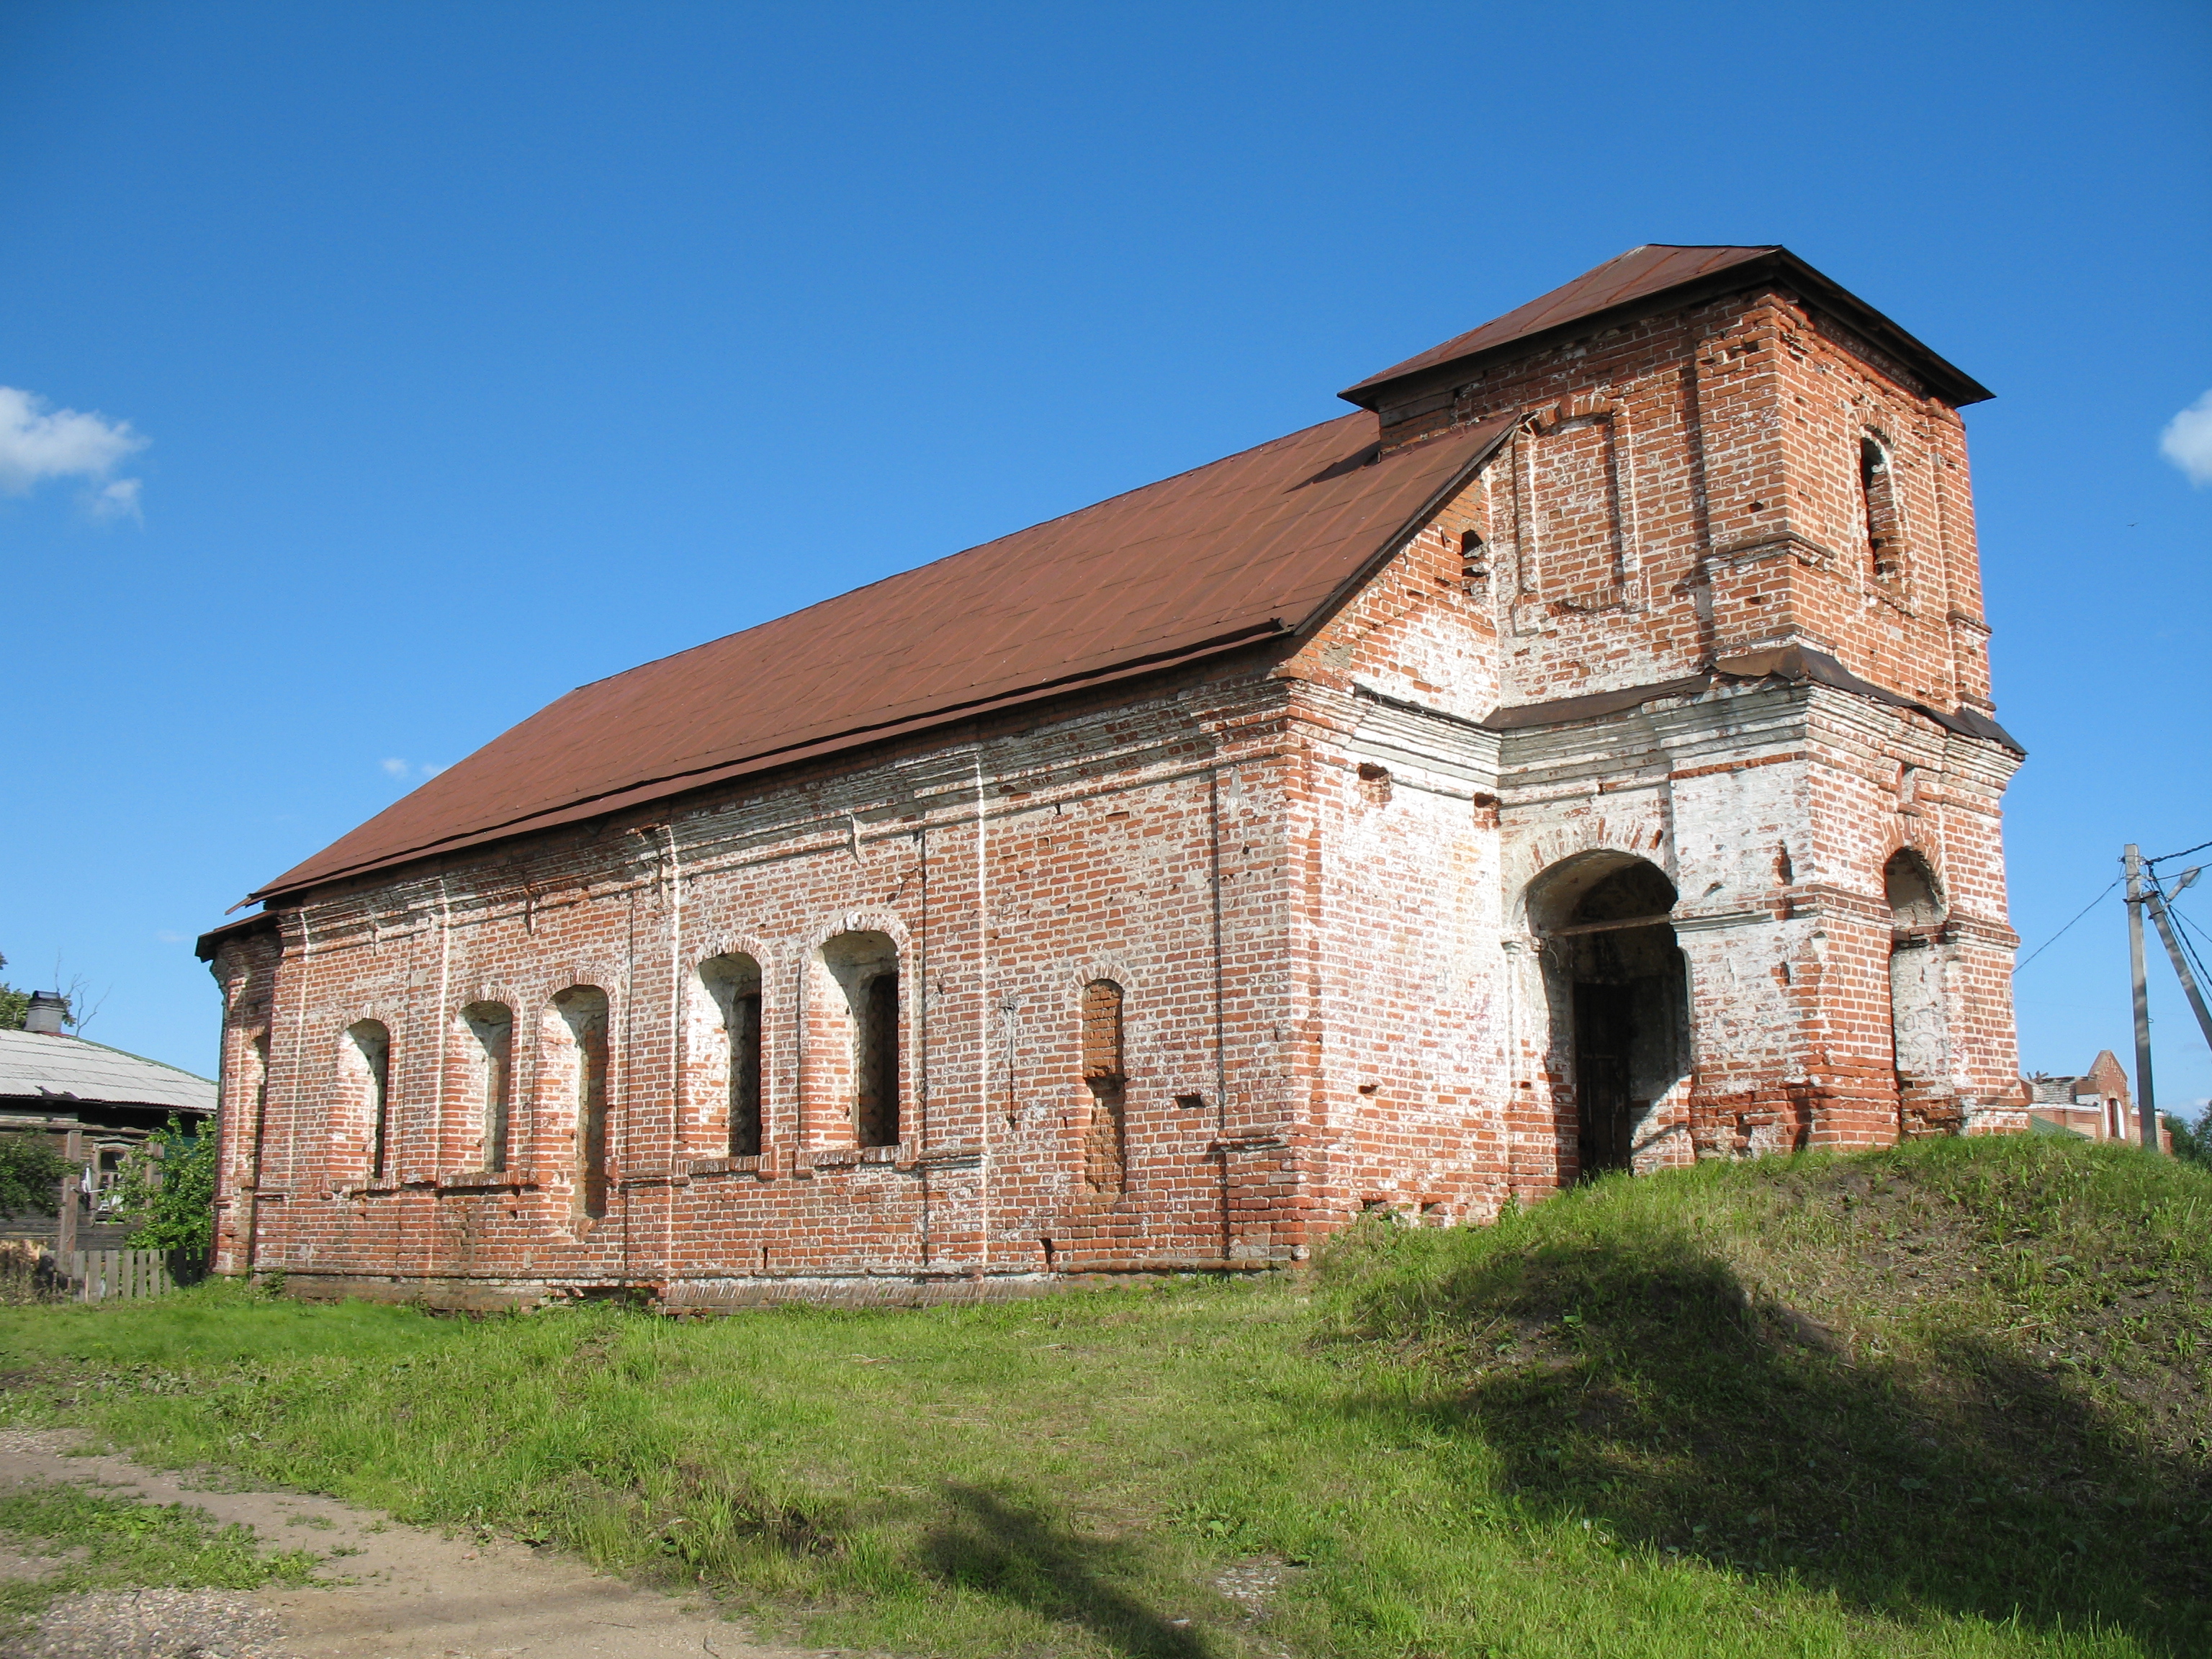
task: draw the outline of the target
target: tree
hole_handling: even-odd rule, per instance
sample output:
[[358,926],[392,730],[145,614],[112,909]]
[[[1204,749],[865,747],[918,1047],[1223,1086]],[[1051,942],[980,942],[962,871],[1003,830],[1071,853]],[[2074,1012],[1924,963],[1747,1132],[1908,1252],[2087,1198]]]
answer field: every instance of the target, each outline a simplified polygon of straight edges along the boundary
[[216,1174],[216,1139],[213,1133],[194,1135],[173,1115],[147,1146],[126,1156],[119,1176],[117,1212],[134,1227],[129,1241],[131,1248],[204,1255],[213,1243]]
[[2165,1126],[2171,1133],[2172,1153],[2176,1158],[2194,1163],[2203,1167],[2212,1168],[2212,1103],[2208,1103],[2193,1125],[2183,1118],[2169,1114],[2162,1115]]
[[[31,994],[0,982],[0,1030],[19,1030],[23,1029]],[[0,968],[5,968],[7,960],[3,954],[0,954]]]
[[58,1212],[58,1183],[71,1172],[72,1166],[54,1150],[44,1136],[33,1133],[0,1133],[0,1212],[12,1216],[27,1212],[52,1215]]

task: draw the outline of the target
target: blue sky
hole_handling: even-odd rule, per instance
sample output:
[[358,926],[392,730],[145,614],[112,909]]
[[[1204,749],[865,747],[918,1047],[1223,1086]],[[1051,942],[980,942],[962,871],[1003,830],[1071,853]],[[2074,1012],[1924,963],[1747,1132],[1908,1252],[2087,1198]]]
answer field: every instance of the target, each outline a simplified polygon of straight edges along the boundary
[[[2212,14],[2201,5],[1510,6],[165,5],[15,0],[0,18],[0,383],[44,402],[1,402],[0,666],[10,726],[0,773],[0,948],[19,987],[76,971],[110,992],[88,1035],[195,1068],[212,1068],[218,1005],[189,940],[235,899],[569,687],[1310,423],[1342,410],[1333,392],[1644,241],[1788,243],[1998,392],[1969,415],[2001,715],[2033,752],[2008,798],[2014,924],[2033,949],[2092,899],[2130,838],[2156,854],[2211,839],[2212,494],[2160,450],[2167,423],[2212,389]],[[2067,1070],[2129,1042],[2123,915],[2109,898],[2018,979],[2027,1064]],[[2161,1098],[2212,1094],[2212,1060],[2154,958]],[[2212,880],[2183,902],[2212,931]]]

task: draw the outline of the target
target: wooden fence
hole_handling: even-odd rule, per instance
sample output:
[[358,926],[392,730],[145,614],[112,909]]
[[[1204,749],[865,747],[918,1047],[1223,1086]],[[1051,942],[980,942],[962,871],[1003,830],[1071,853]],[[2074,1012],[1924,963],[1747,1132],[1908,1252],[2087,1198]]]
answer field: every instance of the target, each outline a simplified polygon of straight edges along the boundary
[[70,1284],[70,1299],[88,1302],[155,1296],[167,1293],[202,1276],[198,1264],[176,1253],[151,1250],[112,1249],[72,1251],[67,1258],[67,1273]]

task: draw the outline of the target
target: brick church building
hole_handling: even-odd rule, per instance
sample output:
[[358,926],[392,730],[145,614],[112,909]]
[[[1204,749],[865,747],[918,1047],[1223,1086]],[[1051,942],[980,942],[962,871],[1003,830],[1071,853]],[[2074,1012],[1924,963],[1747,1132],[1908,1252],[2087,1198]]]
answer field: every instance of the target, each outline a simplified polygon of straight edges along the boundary
[[1898,325],[1780,247],[1645,246],[1351,388],[1341,417],[569,693],[253,895],[264,907],[201,940],[225,997],[219,1267],[285,1273],[293,1289],[476,1304],[621,1290],[702,1307],[798,1296],[917,1297],[1074,1273],[1240,1269],[1293,1263],[1363,1211],[1458,1224],[1605,1170],[2021,1127],[1999,799],[2022,753],[1994,719],[1961,407],[1990,394]]

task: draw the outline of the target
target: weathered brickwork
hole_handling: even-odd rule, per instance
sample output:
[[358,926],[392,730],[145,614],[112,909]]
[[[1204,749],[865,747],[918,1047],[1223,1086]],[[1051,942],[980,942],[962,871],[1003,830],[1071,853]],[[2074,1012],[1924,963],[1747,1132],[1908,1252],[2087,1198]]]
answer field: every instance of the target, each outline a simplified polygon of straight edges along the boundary
[[1365,1209],[1441,1224],[1484,1219],[1597,1169],[2021,1127],[1998,801],[2019,757],[1994,732],[1960,418],[1913,374],[1798,294],[1765,282],[1554,340],[1377,416],[1383,453],[1507,415],[1510,428],[1316,628],[1217,657],[293,895],[206,943],[227,1000],[219,1265],[315,1289],[473,1302],[644,1287],[673,1305],[726,1306],[782,1296],[969,1293],[1065,1274],[1285,1266]]

